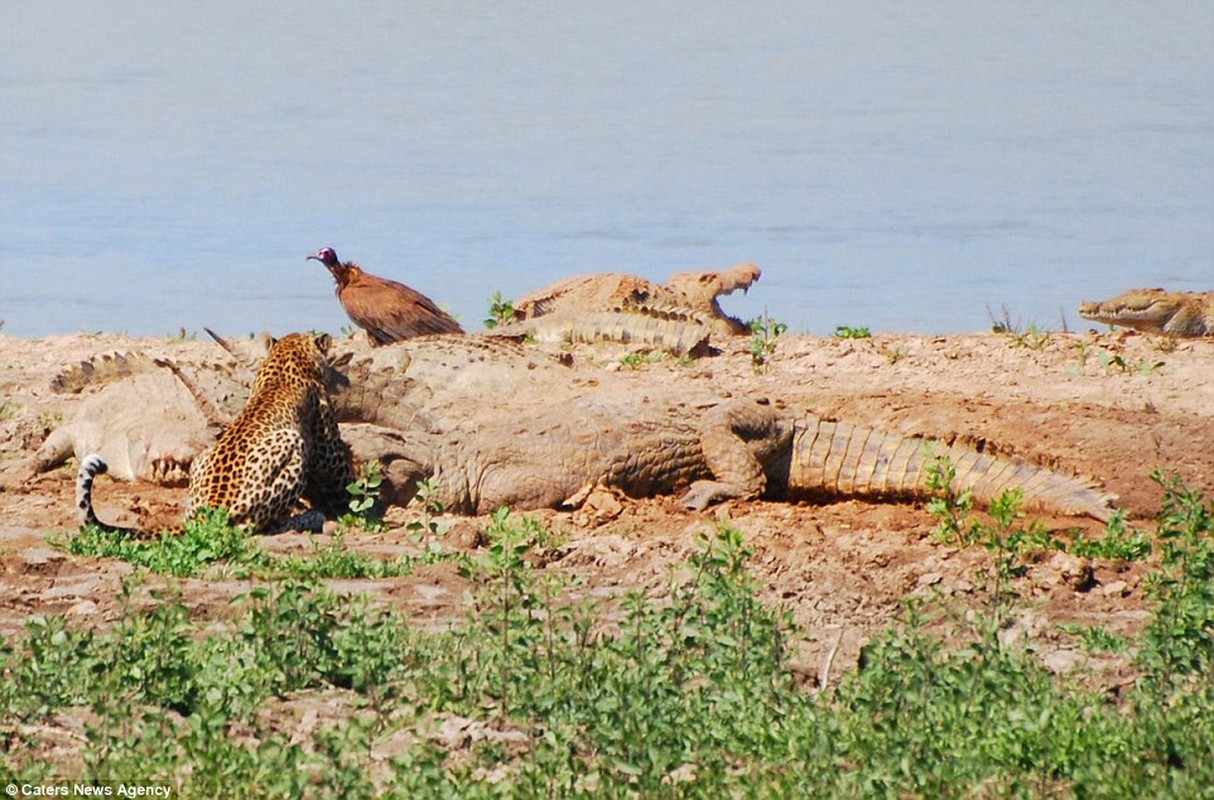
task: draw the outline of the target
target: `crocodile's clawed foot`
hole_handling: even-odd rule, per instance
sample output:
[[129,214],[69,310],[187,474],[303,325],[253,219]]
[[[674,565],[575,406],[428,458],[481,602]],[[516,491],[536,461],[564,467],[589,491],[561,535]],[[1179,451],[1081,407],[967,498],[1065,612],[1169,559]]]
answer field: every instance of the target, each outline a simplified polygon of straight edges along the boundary
[[687,491],[680,500],[681,504],[691,510],[700,511],[715,503],[748,495],[749,493],[742,492],[734,485],[718,481],[700,480],[692,483]]

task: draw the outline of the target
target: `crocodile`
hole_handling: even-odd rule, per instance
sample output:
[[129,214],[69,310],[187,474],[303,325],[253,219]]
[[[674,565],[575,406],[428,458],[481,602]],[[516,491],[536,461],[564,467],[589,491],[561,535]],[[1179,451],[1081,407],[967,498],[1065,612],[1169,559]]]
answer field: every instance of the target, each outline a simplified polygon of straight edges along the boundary
[[450,424],[417,414],[402,428],[390,402],[367,403],[375,393],[363,387],[356,403],[338,396],[334,401],[345,439],[359,460],[379,460],[387,478],[390,502],[406,503],[421,480],[429,481],[433,498],[455,513],[484,514],[504,505],[520,509],[575,507],[597,488],[615,489],[629,496],[645,497],[685,490],[681,502],[698,511],[723,500],[756,498],[811,499],[830,496],[929,498],[928,471],[937,458],[948,458],[956,472],[954,488],[970,491],[979,503],[988,503],[1005,490],[1021,489],[1026,506],[1108,520],[1115,500],[1089,480],[965,447],[832,421],[809,412],[790,413],[766,401],[730,399],[702,407],[684,402],[603,401],[591,395],[511,413],[465,417]]
[[707,354],[709,336],[726,337],[749,334],[748,326],[723,312],[718,299],[739,289],[746,292],[762,273],[754,264],[740,264],[726,270],[676,273],[663,285],[638,276],[616,273],[581,275],[565,279],[524,296],[513,303],[513,321],[496,330],[502,333],[522,332],[540,341],[613,341],[637,343],[695,356]]
[[[124,480],[142,479],[166,485],[184,485],[192,458],[209,443],[208,424],[195,401],[167,371],[136,374],[106,386],[82,401],[70,418],[51,431],[34,454],[13,467],[24,479],[62,465],[71,457],[82,458],[88,453],[99,452],[108,464],[114,477]],[[139,398],[156,398],[155,403],[141,402]]]
[[[695,380],[650,384],[638,395],[636,383],[614,383],[609,372],[581,370],[518,343],[469,336],[415,339],[370,351],[364,349],[343,360],[344,381],[330,394],[334,409],[357,459],[381,461],[398,503],[407,502],[416,479],[429,479],[446,507],[478,514],[504,504],[524,509],[574,506],[599,484],[641,497],[692,487],[686,502],[700,508],[729,497],[845,495],[925,497],[925,456],[907,453],[934,450],[954,461],[959,488],[972,488],[977,500],[990,500],[1006,487],[1021,486],[1029,505],[1107,517],[1111,500],[1086,479],[1068,476],[1015,459],[996,457],[960,443],[931,442],[921,437],[874,433],[807,413],[775,413],[771,404],[739,404]],[[754,447],[774,480],[720,479],[740,470],[721,467],[722,454],[735,452],[739,434]],[[824,464],[833,467],[845,441],[855,445],[833,484],[817,462],[827,441],[836,443]],[[831,427],[832,436],[790,447],[785,430]],[[857,473],[851,459],[863,452],[860,469],[889,457],[893,472]],[[769,446],[780,452],[803,454],[782,477],[779,458],[762,449]]]
[[[110,476],[119,480],[144,480],[165,485],[184,485],[194,456],[210,444],[244,406],[255,365],[254,354],[265,350],[265,340],[233,343],[216,337],[231,357],[218,362],[208,360],[185,367],[175,361],[138,352],[106,354],[66,367],[50,381],[50,390],[57,394],[84,395],[67,419],[48,434],[33,455],[17,462],[8,469],[21,482],[89,453],[99,453],[107,465]],[[85,389],[100,387],[86,394]]]
[[1134,329],[1145,332],[1181,337],[1214,336],[1214,292],[1169,292],[1161,288],[1132,289],[1103,302],[1083,302],[1078,309],[1079,315],[1085,319]]

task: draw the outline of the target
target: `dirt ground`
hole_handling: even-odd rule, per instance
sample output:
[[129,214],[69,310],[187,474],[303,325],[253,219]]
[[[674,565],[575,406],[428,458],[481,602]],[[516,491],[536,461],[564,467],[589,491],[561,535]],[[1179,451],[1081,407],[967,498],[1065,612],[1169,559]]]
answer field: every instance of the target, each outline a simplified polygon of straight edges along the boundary
[[[1119,496],[1135,528],[1151,531],[1161,490],[1147,477],[1156,466],[1177,472],[1188,485],[1208,493],[1214,486],[1214,340],[1173,341],[1134,334],[1089,332],[1047,334],[881,335],[859,340],[782,336],[765,372],[756,375],[743,339],[731,351],[687,365],[668,360],[621,367],[618,349],[601,346],[576,351],[578,370],[598,371],[639,393],[677,371],[722,393],[761,393],[828,416],[900,432],[969,440],[1066,471],[1088,475]],[[854,666],[861,644],[900,615],[900,600],[912,594],[935,594],[974,606],[982,604],[981,572],[991,557],[983,550],[941,544],[932,534],[935,522],[919,503],[864,503],[846,498],[822,505],[733,501],[701,513],[684,510],[672,496],[642,500],[597,496],[595,508],[534,512],[565,542],[545,558],[541,568],[576,574],[587,594],[611,598],[635,587],[661,597],[669,583],[672,567],[697,549],[696,538],[724,517],[742,531],[755,554],[750,564],[771,602],[786,604],[808,635],[800,662],[812,683]],[[47,533],[68,531],[76,525],[73,463],[30,477],[18,468],[50,431],[73,413],[98,387],[73,394],[53,392],[50,383],[70,365],[105,353],[136,352],[205,361],[220,351],[205,340],[134,339],[118,335],[79,334],[38,340],[0,337],[0,635],[13,636],[31,614],[66,614],[86,625],[102,626],[116,617],[121,578],[134,569],[122,562],[74,557],[48,544]],[[1034,560],[1016,585],[1024,608],[1018,628],[1034,637],[1044,661],[1059,672],[1088,668],[1087,656],[1050,631],[1068,621],[1132,634],[1150,609],[1141,581],[1149,566],[1116,562],[1090,563],[1056,552]],[[436,564],[399,579],[333,582],[340,591],[366,592],[430,622],[460,616],[465,588],[453,565]],[[152,527],[173,524],[184,504],[184,487],[104,479],[98,483],[100,513]],[[422,513],[413,505],[389,510],[387,534],[347,536],[348,545],[384,556],[415,549],[404,527]],[[221,579],[181,581],[185,600],[203,614],[249,588],[247,582]],[[446,516],[446,549],[474,549],[487,519]],[[1099,536],[1104,526],[1091,520],[1036,515],[1061,538],[1074,528]],[[312,547],[305,534],[266,537],[266,548],[278,551]],[[155,396],[130,397],[136,407],[152,407]],[[1104,679],[1116,683],[1116,667]]]

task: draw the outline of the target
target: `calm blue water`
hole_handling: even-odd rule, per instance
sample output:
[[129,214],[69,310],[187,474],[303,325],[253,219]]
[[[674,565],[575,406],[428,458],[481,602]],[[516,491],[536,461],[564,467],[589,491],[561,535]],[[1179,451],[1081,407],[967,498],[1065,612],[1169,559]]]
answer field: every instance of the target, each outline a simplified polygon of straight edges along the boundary
[[866,325],[876,331],[956,332],[986,329],[1003,305],[1023,324],[1080,327],[1073,306],[1135,285],[1214,290],[1214,4],[1062,2],[679,3],[663,0],[578,4],[521,2],[201,3],[45,2],[7,7],[0,61],[0,313],[5,333],[27,336],[98,329],[154,334],[209,326],[228,332],[338,329],[347,323],[322,267],[303,258],[323,245],[425,292],[478,330],[493,290],[513,296],[577,271],[627,271],[664,279],[671,271],[754,261],[765,274],[748,296],[724,304],[743,318],[767,311],[796,330],[828,334],[837,324]]

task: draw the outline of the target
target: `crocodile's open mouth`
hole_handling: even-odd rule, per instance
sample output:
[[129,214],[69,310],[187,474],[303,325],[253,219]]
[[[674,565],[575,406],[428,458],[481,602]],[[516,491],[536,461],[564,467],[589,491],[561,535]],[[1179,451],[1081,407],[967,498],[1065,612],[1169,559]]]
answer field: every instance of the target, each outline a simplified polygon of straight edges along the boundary
[[749,288],[761,277],[761,271],[757,266],[750,264],[745,264],[721,274],[728,277],[729,281],[722,280],[718,293],[723,296],[731,294],[740,289],[744,295],[748,293]]
[[1165,319],[1176,311],[1177,304],[1172,302],[1165,302],[1158,300],[1153,300],[1140,304],[1124,304],[1114,308],[1101,308],[1102,304],[1097,302],[1084,302],[1079,307],[1078,312],[1081,317],[1094,320],[1143,319]]

